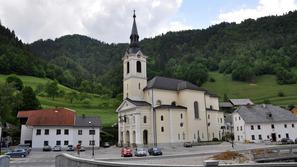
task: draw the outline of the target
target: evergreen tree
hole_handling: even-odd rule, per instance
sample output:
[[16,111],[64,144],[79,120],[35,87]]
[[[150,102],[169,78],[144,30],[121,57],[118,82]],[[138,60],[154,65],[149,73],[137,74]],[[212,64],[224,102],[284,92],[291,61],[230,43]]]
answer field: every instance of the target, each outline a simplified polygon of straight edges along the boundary
[[39,109],[41,108],[39,100],[37,99],[35,94],[32,88],[30,87],[25,86],[21,92],[23,101],[22,104],[22,110],[30,110]]

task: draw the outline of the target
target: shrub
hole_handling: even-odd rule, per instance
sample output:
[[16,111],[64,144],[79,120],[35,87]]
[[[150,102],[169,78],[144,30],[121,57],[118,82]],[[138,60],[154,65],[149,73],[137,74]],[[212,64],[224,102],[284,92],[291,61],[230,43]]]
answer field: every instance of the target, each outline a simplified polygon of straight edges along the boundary
[[279,91],[278,94],[279,97],[284,97],[286,95],[281,91]]
[[216,80],[215,79],[211,77],[209,80],[211,82],[215,82]]
[[212,141],[219,141],[218,138],[213,138]]

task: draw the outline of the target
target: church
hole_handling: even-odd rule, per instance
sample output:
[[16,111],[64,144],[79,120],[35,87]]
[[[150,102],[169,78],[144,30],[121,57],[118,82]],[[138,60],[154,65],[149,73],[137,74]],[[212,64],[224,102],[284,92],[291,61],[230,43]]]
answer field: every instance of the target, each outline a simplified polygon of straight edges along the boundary
[[123,101],[117,109],[118,117],[118,139],[119,145],[149,145],[172,144],[182,144],[185,142],[190,142],[211,141],[215,138],[220,140],[223,136],[224,116],[223,112],[219,110],[219,104],[218,97],[204,88],[199,87],[187,81],[171,78],[157,76],[148,81],[147,78],[147,56],[143,54],[139,45],[139,37],[136,22],[136,17],[134,12],[132,30],[130,37],[130,44],[122,59],[123,63]]

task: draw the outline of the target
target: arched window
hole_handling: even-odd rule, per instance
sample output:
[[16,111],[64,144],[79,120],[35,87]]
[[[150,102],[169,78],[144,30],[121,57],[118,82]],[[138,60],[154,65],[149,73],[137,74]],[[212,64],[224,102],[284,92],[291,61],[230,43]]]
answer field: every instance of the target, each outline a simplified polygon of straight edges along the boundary
[[160,105],[162,104],[161,100],[157,100],[157,103],[155,104]]
[[195,101],[194,104],[194,111],[195,119],[199,119],[199,106],[197,101]]
[[147,123],[147,117],[145,115],[143,118],[143,122],[146,123]]
[[140,73],[141,73],[141,63],[142,62],[138,61],[136,63],[137,72]]
[[172,106],[176,106],[176,102],[174,101],[172,102],[171,103]]
[[163,115],[161,115],[161,121],[165,120],[164,119]]
[[127,64],[127,75],[130,71],[130,66],[128,61]]

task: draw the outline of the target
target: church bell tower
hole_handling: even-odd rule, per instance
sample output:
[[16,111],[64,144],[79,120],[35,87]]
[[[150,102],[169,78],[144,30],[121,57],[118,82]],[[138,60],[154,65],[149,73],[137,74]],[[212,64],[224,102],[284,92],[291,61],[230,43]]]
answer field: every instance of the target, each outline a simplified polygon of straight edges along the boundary
[[139,37],[136,24],[136,20],[135,9],[134,11],[133,18],[133,22],[132,29],[130,37],[130,44],[123,58],[122,57],[123,63],[123,99],[129,98],[129,99],[138,101],[140,100],[144,100],[144,97],[143,90],[147,85],[146,65],[146,61],[147,57],[142,53],[139,44]]

